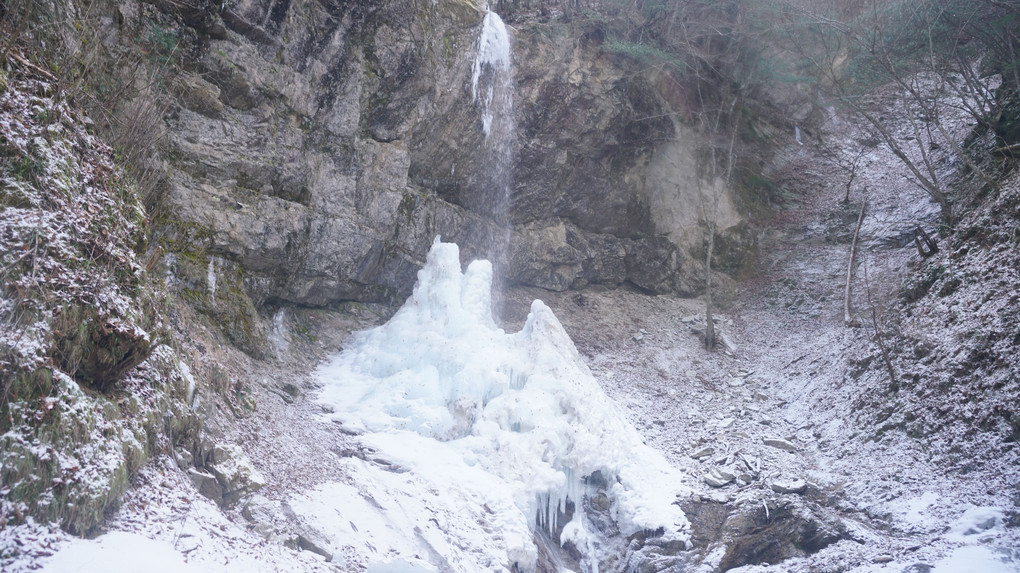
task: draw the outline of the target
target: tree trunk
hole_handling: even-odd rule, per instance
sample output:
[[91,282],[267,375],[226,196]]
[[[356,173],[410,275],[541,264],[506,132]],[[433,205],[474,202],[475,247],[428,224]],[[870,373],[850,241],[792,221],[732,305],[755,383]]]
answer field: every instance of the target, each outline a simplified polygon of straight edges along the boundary
[[871,317],[872,325],[875,331],[875,338],[890,380],[890,388],[895,392],[898,388],[898,383],[894,367],[888,350],[885,344],[884,338],[879,324],[877,310],[872,296],[869,278],[867,268],[867,263],[864,264],[865,281],[868,303],[871,308]]
[[845,287],[844,306],[844,323],[848,326],[859,326],[859,322],[851,316],[851,284],[854,266],[856,251],[856,247],[865,211],[866,202],[862,202],[861,210],[860,210],[851,246]]
[[705,341],[706,350],[713,350],[715,339],[712,298],[712,269],[711,262],[714,246],[714,222],[709,222],[709,239],[706,260],[706,293],[705,297],[706,303],[706,318]]

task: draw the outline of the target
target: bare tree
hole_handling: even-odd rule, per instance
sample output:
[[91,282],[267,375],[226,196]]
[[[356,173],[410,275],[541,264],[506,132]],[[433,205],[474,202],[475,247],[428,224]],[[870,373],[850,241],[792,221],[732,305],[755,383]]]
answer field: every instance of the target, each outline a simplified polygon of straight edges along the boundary
[[[869,0],[853,18],[842,17],[830,2],[817,2],[811,10],[800,7],[789,10],[790,18],[797,21],[804,35],[793,34],[790,44],[841,103],[862,119],[910,172],[909,179],[922,189],[939,205],[943,224],[951,226],[956,215],[932,151],[945,146],[991,187],[997,184],[982,168],[951,128],[964,117],[988,127],[999,105],[986,79],[981,78],[975,67],[976,50],[963,49],[973,34],[981,33],[983,45],[992,47],[1015,64],[1016,34],[1009,26],[1000,27],[998,32],[988,32],[978,21],[991,16],[990,10],[1006,11],[989,0],[970,3],[959,0],[922,0],[916,4],[891,3]],[[907,133],[899,134],[872,109],[864,95],[870,87],[885,82],[900,94],[900,115],[906,122]],[[848,73],[846,62],[855,61],[855,71]]]
[[841,201],[845,204],[849,203],[850,193],[863,165],[863,161],[866,150],[866,146],[857,143],[849,155],[840,154],[840,151],[829,145],[823,145],[819,146],[819,150],[824,158],[836,166],[846,174],[846,178],[844,182],[845,191],[843,201]]
[[[713,310],[712,256],[713,258],[718,211],[720,184],[724,189],[729,187],[732,183],[735,158],[735,147],[740,123],[738,118],[730,117],[731,124],[726,143],[724,162],[725,166],[720,174],[719,167],[720,162],[717,155],[720,150],[713,144],[711,148],[708,172],[710,179],[709,187],[711,196],[707,199],[711,204],[711,212],[707,213],[703,206],[703,217],[706,223],[708,239],[708,244],[706,252],[705,274],[706,286],[705,294],[706,308],[706,326],[705,343],[706,349],[711,350],[715,344],[715,334]],[[716,115],[715,124],[712,128],[717,134],[720,129],[720,124],[723,117],[722,108]],[[728,113],[731,117],[739,99],[735,97],[732,101]]]
[[722,193],[733,187],[735,173],[741,152],[740,129],[743,124],[744,108],[747,95],[753,91],[762,51],[751,47],[754,42],[754,33],[747,17],[749,5],[740,1],[724,0],[713,2],[693,0],[674,0],[666,9],[659,11],[657,25],[666,48],[682,57],[675,65],[693,86],[687,101],[691,110],[689,116],[700,136],[706,152],[699,168],[698,183],[702,203],[699,207],[706,234],[705,271],[705,347],[712,351],[717,340],[714,317],[715,307],[715,286],[713,280],[713,258],[715,254],[718,211]]
[[875,333],[875,340],[877,344],[885,366],[890,379],[890,387],[895,388],[897,385],[897,377],[890,353],[885,343],[885,338],[880,325],[877,307],[872,295],[872,290],[866,261],[864,265],[864,277],[868,303],[870,307],[871,322]]

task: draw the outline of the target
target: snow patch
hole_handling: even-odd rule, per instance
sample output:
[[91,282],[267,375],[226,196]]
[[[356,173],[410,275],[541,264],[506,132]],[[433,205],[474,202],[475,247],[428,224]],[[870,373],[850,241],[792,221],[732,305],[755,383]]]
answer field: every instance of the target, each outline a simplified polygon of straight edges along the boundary
[[182,555],[166,542],[152,540],[138,534],[123,532],[112,532],[94,541],[78,539],[72,541],[43,565],[42,573],[65,573],[71,571],[82,573],[134,573],[143,569],[151,573],[187,573],[205,570],[186,563]]
[[1005,522],[1005,515],[1002,510],[994,507],[970,507],[952,524],[946,537],[950,540],[967,543],[972,543],[991,536],[1001,533]]
[[966,546],[957,549],[949,556],[939,561],[932,570],[932,573],[1015,573],[1020,572],[1020,551],[980,546]]
[[929,491],[916,496],[894,500],[887,504],[889,511],[909,527],[928,530],[941,526],[944,522],[934,518],[931,514],[931,510],[941,498],[938,494]]

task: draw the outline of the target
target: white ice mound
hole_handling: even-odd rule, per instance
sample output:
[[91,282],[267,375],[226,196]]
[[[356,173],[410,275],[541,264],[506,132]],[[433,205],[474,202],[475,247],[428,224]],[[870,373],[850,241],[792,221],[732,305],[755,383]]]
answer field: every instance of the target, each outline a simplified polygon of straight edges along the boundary
[[675,502],[682,489],[679,476],[658,452],[644,445],[638,432],[602,391],[551,310],[537,299],[521,333],[507,334],[496,326],[490,313],[491,265],[486,261],[475,261],[461,274],[458,247],[435,240],[412,296],[388,323],[356,335],[348,349],[318,371],[325,386],[320,399],[334,408],[335,416],[347,426],[367,433],[363,440],[383,457],[420,477],[432,475],[459,483],[442,483],[442,490],[460,491],[499,515],[488,520],[506,532],[525,532],[508,536],[505,559],[526,570],[534,567],[535,551],[527,531],[537,524],[555,531],[558,519],[570,518],[561,535],[562,542],[571,541],[595,565],[598,540],[582,511],[569,512],[567,503],[581,501],[596,471],[606,480],[612,515],[623,535],[660,529],[668,539],[686,540],[687,520]]

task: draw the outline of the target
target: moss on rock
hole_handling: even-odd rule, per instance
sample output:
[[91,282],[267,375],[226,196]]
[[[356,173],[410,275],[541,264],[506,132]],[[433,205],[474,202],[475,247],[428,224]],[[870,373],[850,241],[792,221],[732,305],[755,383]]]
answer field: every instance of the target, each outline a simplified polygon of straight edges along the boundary
[[0,102],[0,200],[0,450],[0,526],[29,519],[54,522],[74,534],[91,535],[127,487],[134,472],[172,436],[174,440],[193,440],[199,426],[190,410],[185,371],[174,349],[158,344],[165,331],[159,317],[166,313],[161,287],[138,262],[138,249],[144,245],[144,211],[133,187],[121,176],[111,149],[89,131],[89,123],[56,84],[33,69],[12,64]]

